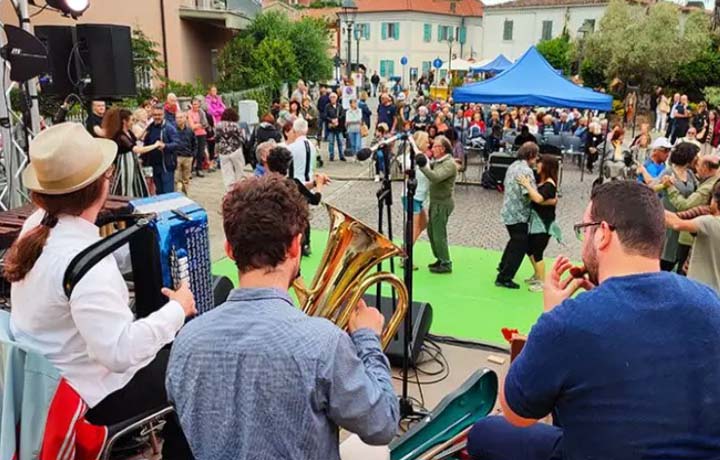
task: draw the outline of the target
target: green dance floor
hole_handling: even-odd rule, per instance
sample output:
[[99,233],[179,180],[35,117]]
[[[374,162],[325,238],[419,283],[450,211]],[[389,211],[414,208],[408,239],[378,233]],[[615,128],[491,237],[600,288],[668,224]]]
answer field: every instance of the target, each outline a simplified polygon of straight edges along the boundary
[[[526,260],[514,280],[522,285],[521,290],[510,290],[493,286],[501,252],[476,248],[450,247],[454,266],[452,274],[442,275],[431,274],[426,267],[434,261],[429,244],[421,241],[415,246],[415,264],[420,267],[414,278],[414,299],[431,303],[434,314],[431,333],[478,340],[498,344],[505,344],[500,329],[504,327],[516,328],[526,334],[542,312],[542,293],[530,293],[521,281],[532,275],[532,268]],[[313,256],[303,259],[302,268],[307,283],[310,283],[320,261],[324,247],[326,231],[315,230],[313,234]],[[226,258],[213,263],[213,274],[228,276],[237,284],[237,272],[233,262]],[[397,266],[396,272],[402,279],[402,271]],[[389,263],[384,264],[389,270]]]

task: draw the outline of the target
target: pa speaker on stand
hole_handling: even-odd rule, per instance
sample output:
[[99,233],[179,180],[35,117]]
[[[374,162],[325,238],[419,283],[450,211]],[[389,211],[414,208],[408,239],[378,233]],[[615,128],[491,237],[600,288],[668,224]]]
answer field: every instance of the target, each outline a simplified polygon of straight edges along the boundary
[[86,95],[93,99],[119,99],[136,96],[136,85],[130,27],[113,25],[93,24],[79,24],[76,28],[76,45],[85,78],[90,79],[84,91]]

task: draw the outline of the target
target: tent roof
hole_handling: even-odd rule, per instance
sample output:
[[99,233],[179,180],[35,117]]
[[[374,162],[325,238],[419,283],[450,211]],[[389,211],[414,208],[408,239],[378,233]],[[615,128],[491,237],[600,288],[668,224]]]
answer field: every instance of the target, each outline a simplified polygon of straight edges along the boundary
[[612,97],[577,85],[557,74],[555,70],[542,56],[535,47],[531,46],[522,57],[517,60],[511,67],[493,78],[481,82],[465,85],[452,91],[454,102],[501,103],[518,106],[533,106],[583,108],[607,111],[612,109]]
[[496,58],[489,62],[482,64],[483,65],[472,66],[471,70],[475,71],[486,72],[493,72],[498,73],[503,71],[512,66],[512,61],[508,60],[503,54],[499,54]]
[[[468,71],[474,63],[463,59],[457,58],[451,61],[451,70],[456,71]],[[446,60],[441,67],[441,70],[448,70],[448,63]]]

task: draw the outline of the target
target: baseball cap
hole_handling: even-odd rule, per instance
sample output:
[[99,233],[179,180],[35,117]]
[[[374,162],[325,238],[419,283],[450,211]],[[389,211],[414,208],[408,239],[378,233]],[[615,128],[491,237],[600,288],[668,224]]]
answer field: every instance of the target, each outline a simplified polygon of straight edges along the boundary
[[657,137],[653,142],[651,146],[651,149],[664,149],[668,150],[672,149],[672,145],[666,137]]

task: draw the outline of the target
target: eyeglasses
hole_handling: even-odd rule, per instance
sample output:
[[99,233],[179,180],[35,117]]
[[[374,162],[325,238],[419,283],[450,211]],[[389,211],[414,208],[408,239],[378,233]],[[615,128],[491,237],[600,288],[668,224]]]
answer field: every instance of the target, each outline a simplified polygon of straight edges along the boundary
[[[585,223],[575,224],[573,227],[576,237],[579,241],[584,241],[585,235],[585,229],[592,227],[602,225],[603,222],[591,222]],[[616,227],[614,225],[608,224],[608,228],[612,231],[615,231]]]

